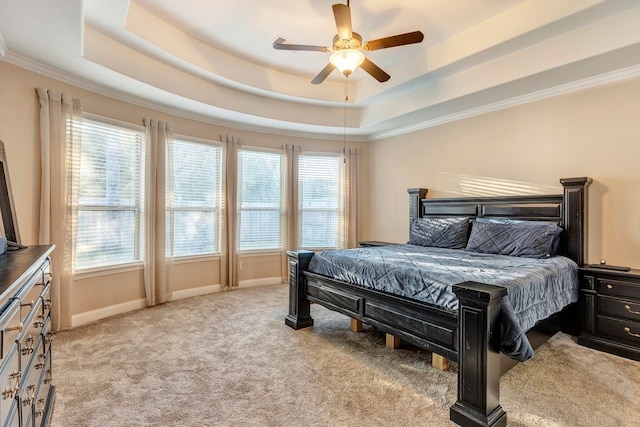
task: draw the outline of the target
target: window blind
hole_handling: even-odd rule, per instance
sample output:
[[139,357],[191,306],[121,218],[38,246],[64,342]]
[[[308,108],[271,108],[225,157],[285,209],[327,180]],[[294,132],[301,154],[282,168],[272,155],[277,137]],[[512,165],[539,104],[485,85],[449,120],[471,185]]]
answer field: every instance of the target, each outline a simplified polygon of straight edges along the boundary
[[[216,145],[175,139],[171,146],[173,162],[173,168],[168,163],[167,180],[173,175],[173,194],[168,194],[167,200],[172,200],[173,221],[167,221],[167,228],[173,225],[173,229],[168,229],[167,236],[173,235],[173,239],[167,239],[167,255],[177,257],[210,254],[219,252],[220,238],[222,148]],[[172,187],[167,183],[167,190]],[[169,246],[173,240],[173,247]]]
[[299,157],[298,170],[299,220],[300,247],[312,249],[338,248],[340,193],[340,159],[338,155],[322,154],[304,154]]
[[239,192],[238,199],[238,218],[239,250],[251,250],[280,249],[282,245],[282,226],[281,222],[282,202],[282,154],[277,152],[242,149],[238,151],[238,168],[239,172],[238,181]]
[[81,124],[75,123],[76,130],[81,135],[79,163],[74,167],[79,170],[78,209],[75,268],[82,269],[139,261],[143,260],[143,240],[144,166],[144,135],[142,131],[116,126],[84,118]]

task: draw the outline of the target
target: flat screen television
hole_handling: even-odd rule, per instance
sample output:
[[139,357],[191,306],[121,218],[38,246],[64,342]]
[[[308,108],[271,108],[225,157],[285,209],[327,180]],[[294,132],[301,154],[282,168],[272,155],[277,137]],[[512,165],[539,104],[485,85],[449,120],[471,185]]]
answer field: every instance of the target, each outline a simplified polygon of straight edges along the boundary
[[8,246],[20,247],[20,238],[11,188],[5,151],[3,142],[0,140],[0,205],[1,217],[4,230],[4,235],[7,241]]

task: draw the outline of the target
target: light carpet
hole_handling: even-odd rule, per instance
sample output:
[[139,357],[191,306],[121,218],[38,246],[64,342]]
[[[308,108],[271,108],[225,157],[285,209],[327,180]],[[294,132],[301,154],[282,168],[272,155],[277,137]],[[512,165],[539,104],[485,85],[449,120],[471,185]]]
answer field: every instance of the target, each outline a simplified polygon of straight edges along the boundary
[[[440,372],[430,367],[431,353],[406,345],[394,351],[385,347],[385,335],[368,326],[360,334],[349,331],[349,318],[312,304],[315,327],[295,331],[283,324],[288,306],[288,287],[281,285],[237,290],[181,300],[111,318],[56,334],[53,345],[54,383],[57,392],[52,426],[368,426],[450,426],[449,409],[456,399],[456,372]],[[579,346],[568,336],[560,333],[538,349],[535,359],[515,367],[501,379],[501,404],[508,414],[509,427],[640,426],[640,363]]]

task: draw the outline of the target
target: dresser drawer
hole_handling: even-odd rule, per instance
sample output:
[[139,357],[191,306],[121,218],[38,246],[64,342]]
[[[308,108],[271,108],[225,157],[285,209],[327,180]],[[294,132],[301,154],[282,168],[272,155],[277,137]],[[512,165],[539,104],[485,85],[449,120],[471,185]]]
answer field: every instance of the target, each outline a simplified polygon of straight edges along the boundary
[[604,278],[596,278],[596,290],[599,294],[604,295],[617,296],[621,297],[634,298],[640,300],[640,286],[636,283],[627,281]]
[[34,403],[34,420],[36,426],[40,426],[45,413],[46,413],[48,398],[51,385],[51,353],[46,353],[43,358],[41,375],[36,395],[36,399]]
[[0,360],[4,360],[8,352],[16,340],[18,335],[23,328],[20,317],[20,300],[13,300],[0,316]]
[[32,408],[35,401],[38,383],[39,383],[42,370],[33,369],[33,365],[25,371],[20,385],[20,389],[18,393],[20,410],[22,421],[22,426],[27,426],[32,425],[27,422],[28,419],[32,424]]
[[[45,275],[44,270],[38,269],[25,283],[15,296],[21,303],[21,320],[24,322],[37,301],[39,300],[47,282],[45,282]],[[42,310],[41,305],[40,308]]]
[[48,352],[50,350],[53,337],[53,333],[51,329],[51,319],[52,318],[48,317],[45,320],[45,324],[41,330],[41,334],[43,342],[44,350],[44,352]]
[[640,301],[625,300],[603,296],[597,296],[597,310],[598,314],[603,314],[609,316],[623,318],[640,322]]
[[51,295],[51,286],[48,282],[42,291],[41,295],[42,303],[43,314],[45,318],[49,317],[52,304]]
[[14,343],[11,349],[7,353],[6,357],[3,361],[1,366],[0,375],[0,419],[4,419],[10,411],[11,406],[16,401],[15,396],[18,394],[21,377],[21,373],[19,369],[19,362],[17,345]]
[[24,327],[18,337],[18,341],[21,360],[20,365],[22,370],[24,371],[32,355],[36,350],[36,346],[38,342],[41,342],[40,337],[42,328],[45,324],[42,312],[42,304],[41,299],[38,298],[34,303],[31,311],[25,320]]
[[596,323],[597,323],[596,330],[597,334],[608,337],[610,339],[626,342],[635,346],[640,346],[640,322],[611,318],[603,316],[597,316]]
[[12,404],[8,413],[6,417],[2,414],[5,421],[2,427],[20,427],[20,420],[18,408],[18,404],[16,399],[12,399]]

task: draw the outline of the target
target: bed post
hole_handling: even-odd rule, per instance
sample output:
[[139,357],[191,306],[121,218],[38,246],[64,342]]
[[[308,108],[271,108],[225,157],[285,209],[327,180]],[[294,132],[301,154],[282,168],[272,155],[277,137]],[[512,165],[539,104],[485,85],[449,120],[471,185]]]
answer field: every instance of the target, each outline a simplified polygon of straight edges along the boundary
[[587,214],[588,194],[587,189],[593,179],[586,177],[580,177],[578,178],[568,178],[560,179],[560,182],[563,186],[563,227],[566,231],[566,236],[564,242],[564,254],[575,261],[579,266],[583,265],[587,259]]
[[411,219],[416,218],[422,217],[422,212],[420,207],[420,203],[422,199],[424,199],[429,189],[423,188],[409,188],[407,190],[410,196],[409,209],[409,218],[411,224]]
[[506,426],[506,413],[499,404],[500,356],[499,347],[493,344],[497,338],[498,319],[501,301],[507,294],[506,288],[472,282],[465,282],[452,288],[459,301],[458,318],[458,401],[450,408],[450,419],[459,425],[467,427],[474,426]]
[[313,320],[310,315],[310,303],[306,298],[306,279],[303,272],[307,270],[310,261],[314,254],[312,251],[300,250],[296,251],[286,251],[289,258],[289,312],[285,319],[285,324],[297,330],[303,328],[308,327],[313,325]]

